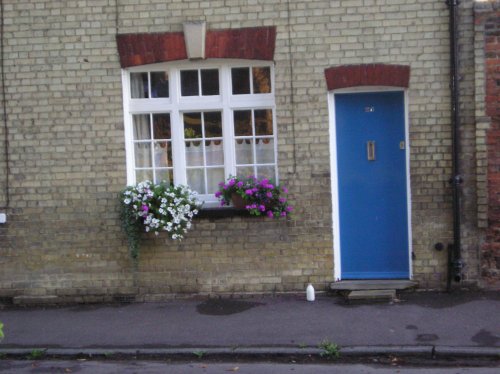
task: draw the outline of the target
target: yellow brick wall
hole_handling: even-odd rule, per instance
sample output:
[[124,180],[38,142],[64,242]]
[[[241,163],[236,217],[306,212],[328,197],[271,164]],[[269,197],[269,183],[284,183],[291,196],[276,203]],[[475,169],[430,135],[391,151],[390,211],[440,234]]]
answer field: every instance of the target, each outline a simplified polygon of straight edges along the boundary
[[[333,240],[332,236],[327,95],[323,69],[344,64],[373,63],[405,64],[411,67],[409,96],[414,275],[423,288],[443,288],[446,280],[446,254],[433,250],[434,243],[452,241],[451,191],[448,181],[451,175],[451,147],[449,73],[448,9],[444,1],[374,0],[324,1],[268,0],[74,0],[60,1],[4,0],[4,58],[9,139],[11,204],[7,210],[8,224],[0,226],[0,296],[55,295],[81,300],[105,299],[117,294],[138,293],[150,301],[174,293],[225,293],[301,291],[309,281],[324,290],[333,279]],[[288,185],[296,210],[290,222],[250,218],[198,219],[188,237],[180,245],[165,238],[146,238],[137,268],[130,259],[118,218],[118,192],[125,186],[126,178],[121,80],[115,37],[116,33],[133,33],[181,31],[184,20],[205,20],[210,29],[276,25],[277,29],[275,60],[279,166],[280,180]],[[465,194],[464,257],[468,263],[467,280],[477,280],[477,231],[476,226],[473,103],[467,90],[473,88],[472,60],[472,1],[462,1],[461,47],[464,54],[463,62],[464,156]],[[0,180],[0,206],[5,195],[4,168]],[[0,146],[0,168],[3,161],[3,142]]]

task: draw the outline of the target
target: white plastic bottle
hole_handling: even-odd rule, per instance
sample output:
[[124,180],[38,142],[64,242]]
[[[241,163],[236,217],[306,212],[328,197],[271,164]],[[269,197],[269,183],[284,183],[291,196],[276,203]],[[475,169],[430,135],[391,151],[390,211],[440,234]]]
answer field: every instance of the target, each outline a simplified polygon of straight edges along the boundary
[[315,291],[313,285],[309,283],[306,289],[306,295],[307,301],[309,301],[311,302],[315,300]]

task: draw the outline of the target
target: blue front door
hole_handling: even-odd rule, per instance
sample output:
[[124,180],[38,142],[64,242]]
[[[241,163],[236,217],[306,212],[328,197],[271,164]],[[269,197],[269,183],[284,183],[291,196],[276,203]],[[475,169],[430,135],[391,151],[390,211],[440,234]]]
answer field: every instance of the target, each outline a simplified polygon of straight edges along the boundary
[[341,279],[409,279],[409,253],[405,130],[404,92],[372,92],[369,93],[335,94],[338,185],[341,265]]

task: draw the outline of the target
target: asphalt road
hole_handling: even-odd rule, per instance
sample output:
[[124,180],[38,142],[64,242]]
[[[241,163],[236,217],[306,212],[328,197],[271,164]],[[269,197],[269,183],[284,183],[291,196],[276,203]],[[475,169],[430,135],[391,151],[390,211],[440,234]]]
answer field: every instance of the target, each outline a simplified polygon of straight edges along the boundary
[[382,366],[358,364],[292,364],[270,363],[181,363],[165,363],[154,361],[126,361],[118,362],[108,361],[104,362],[96,361],[28,361],[0,360],[0,373],[32,374],[41,373],[47,374],[58,373],[103,374],[154,374],[158,373],[167,374],[228,374],[232,373],[241,374],[334,374],[386,374],[391,373],[414,374],[496,374],[500,371],[498,367],[448,367],[444,368],[428,367],[416,367]]

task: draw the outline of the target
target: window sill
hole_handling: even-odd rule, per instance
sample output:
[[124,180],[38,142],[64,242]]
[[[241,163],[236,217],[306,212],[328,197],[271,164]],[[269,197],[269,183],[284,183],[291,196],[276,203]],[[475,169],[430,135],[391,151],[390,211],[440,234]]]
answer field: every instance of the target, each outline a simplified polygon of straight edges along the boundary
[[239,209],[232,207],[208,207],[200,209],[198,215],[195,216],[195,218],[206,219],[206,218],[213,219],[220,219],[233,217],[238,216],[250,216],[249,212],[245,209]]

